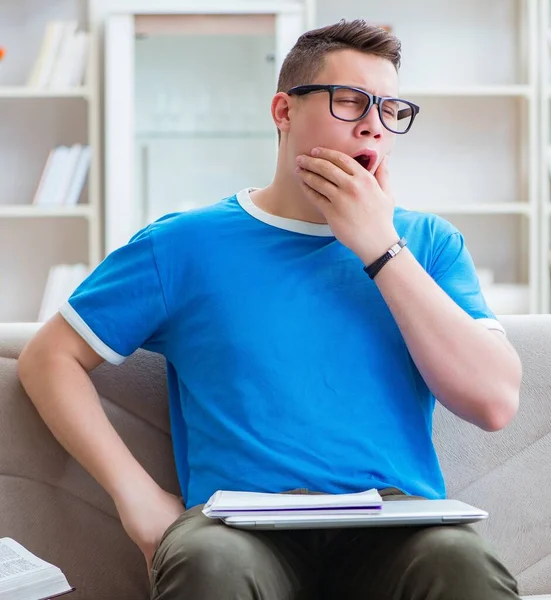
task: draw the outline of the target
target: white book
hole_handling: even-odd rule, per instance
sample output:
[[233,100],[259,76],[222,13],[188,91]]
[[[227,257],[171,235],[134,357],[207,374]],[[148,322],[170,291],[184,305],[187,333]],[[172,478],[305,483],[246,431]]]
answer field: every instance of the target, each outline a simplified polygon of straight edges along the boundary
[[36,199],[36,203],[40,205],[53,205],[56,199],[56,193],[63,179],[63,175],[67,167],[67,163],[69,151],[69,147],[65,146],[58,146],[55,149],[45,182],[41,189],[39,194]]
[[84,146],[82,148],[69,185],[63,202],[65,205],[72,206],[77,205],[83,190],[88,173],[91,161],[91,150],[90,146]]
[[28,87],[41,88],[46,88],[48,82],[51,76],[61,44],[63,40],[65,29],[65,23],[62,21],[51,21],[47,23],[40,49],[27,83]]
[[47,203],[58,206],[64,204],[66,197],[76,170],[83,147],[81,144],[75,144],[69,148],[64,161],[62,170],[60,167],[55,186],[53,188],[52,194]]
[[62,38],[53,68],[47,83],[49,89],[64,89],[70,86],[70,76],[77,46],[76,36],[78,25],[77,21],[66,21],[64,25]]
[[84,85],[86,81],[87,72],[90,37],[89,33],[81,30],[75,34],[74,44],[75,48],[73,58],[69,72],[69,87],[78,87]]
[[45,600],[69,593],[74,590],[69,584],[66,577],[59,568],[39,558],[10,538],[0,538],[0,600]]
[[54,159],[56,153],[56,149],[52,148],[49,153],[33,198],[32,203],[38,205],[40,196],[41,195],[49,175]]
[[382,499],[376,488],[359,493],[339,494],[279,494],[226,491],[221,490],[212,495],[203,509],[203,513],[209,518],[222,518],[231,516],[270,515],[279,515],[283,514],[294,515],[319,514],[350,514],[365,513],[371,511],[379,511],[382,507]]

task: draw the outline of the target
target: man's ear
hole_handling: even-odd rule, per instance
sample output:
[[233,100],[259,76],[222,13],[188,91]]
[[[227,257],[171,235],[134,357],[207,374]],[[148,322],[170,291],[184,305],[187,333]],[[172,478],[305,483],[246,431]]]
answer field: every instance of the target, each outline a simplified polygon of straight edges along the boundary
[[285,92],[278,92],[273,98],[271,106],[272,117],[277,128],[282,132],[288,132],[290,127],[290,106],[291,98]]

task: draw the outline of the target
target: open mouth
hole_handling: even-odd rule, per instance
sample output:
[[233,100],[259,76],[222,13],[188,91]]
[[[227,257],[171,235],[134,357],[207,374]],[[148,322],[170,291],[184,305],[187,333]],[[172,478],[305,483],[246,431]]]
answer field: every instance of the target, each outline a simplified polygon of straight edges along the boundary
[[364,151],[353,157],[363,168],[369,171],[375,165],[376,161],[376,152],[367,150],[368,151]]
[[369,171],[371,160],[368,156],[364,155],[360,155],[353,158],[365,169]]

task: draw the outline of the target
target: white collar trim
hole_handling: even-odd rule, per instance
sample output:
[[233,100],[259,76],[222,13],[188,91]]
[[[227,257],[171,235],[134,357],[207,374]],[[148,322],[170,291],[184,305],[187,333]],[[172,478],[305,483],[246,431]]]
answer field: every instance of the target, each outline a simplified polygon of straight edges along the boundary
[[238,192],[236,196],[239,204],[246,212],[256,219],[274,227],[301,234],[323,237],[335,237],[328,224],[318,224],[277,216],[266,212],[254,204],[250,196],[250,192],[259,188],[247,188]]

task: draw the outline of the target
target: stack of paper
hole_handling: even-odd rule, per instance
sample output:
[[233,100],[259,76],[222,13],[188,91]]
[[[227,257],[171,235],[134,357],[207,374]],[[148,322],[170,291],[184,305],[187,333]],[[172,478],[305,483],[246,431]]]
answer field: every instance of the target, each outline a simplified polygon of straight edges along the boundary
[[308,515],[367,514],[379,512],[382,507],[382,499],[377,490],[373,489],[359,493],[343,494],[274,494],[245,492],[217,491],[209,500],[202,511],[208,518],[223,518],[233,516],[285,515]]

